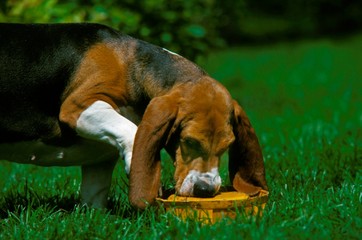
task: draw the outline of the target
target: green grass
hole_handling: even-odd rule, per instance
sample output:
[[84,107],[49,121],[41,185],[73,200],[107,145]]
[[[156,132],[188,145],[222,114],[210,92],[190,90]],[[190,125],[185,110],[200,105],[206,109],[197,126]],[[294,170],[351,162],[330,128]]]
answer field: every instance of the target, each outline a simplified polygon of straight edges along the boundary
[[[362,35],[341,41],[322,40],[305,42],[284,43],[270,46],[244,47],[212,54],[202,64],[212,76],[222,81],[247,112],[256,130],[262,145],[271,194],[263,217],[259,219],[239,217],[231,224],[224,220],[211,226],[205,226],[192,221],[183,222],[170,214],[154,208],[141,212],[134,211],[129,205],[127,198],[127,179],[122,170],[122,162],[117,166],[110,198],[110,212],[84,209],[76,204],[79,200],[80,172],[78,168],[44,168],[0,162],[0,239],[178,239],[327,239],[359,239],[362,227],[362,72]],[[172,185],[172,164],[164,160],[163,180],[166,186]],[[227,183],[226,158],[223,158],[221,175]]]

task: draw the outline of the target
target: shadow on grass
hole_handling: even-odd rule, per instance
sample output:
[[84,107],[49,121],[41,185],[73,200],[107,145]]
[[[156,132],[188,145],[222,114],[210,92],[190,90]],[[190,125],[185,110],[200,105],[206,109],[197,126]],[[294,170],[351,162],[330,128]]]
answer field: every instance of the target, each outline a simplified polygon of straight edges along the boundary
[[[0,219],[4,219],[8,218],[13,214],[20,213],[18,211],[31,210],[42,208],[51,213],[60,211],[67,214],[67,213],[71,214],[76,211],[86,211],[92,209],[86,206],[82,206],[80,203],[81,201],[79,195],[75,194],[59,194],[51,196],[48,194],[33,190],[28,184],[25,184],[23,191],[9,191],[4,193],[2,198],[0,198]],[[138,214],[140,211],[132,207],[129,203],[127,198],[122,197],[117,197],[112,193],[108,202],[107,208],[103,210],[99,210],[112,215],[119,216],[125,218],[136,219]]]

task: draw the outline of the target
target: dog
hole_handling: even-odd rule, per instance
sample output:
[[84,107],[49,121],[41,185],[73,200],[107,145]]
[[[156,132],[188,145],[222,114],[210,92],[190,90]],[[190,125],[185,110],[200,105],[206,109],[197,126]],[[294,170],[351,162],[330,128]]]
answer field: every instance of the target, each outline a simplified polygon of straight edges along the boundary
[[160,150],[164,148],[175,162],[175,189],[177,194],[183,196],[209,197],[214,195],[220,190],[221,182],[218,169],[221,155],[229,150],[229,178],[235,190],[256,196],[262,188],[267,190],[262,152],[255,132],[245,112],[224,87],[194,63],[168,50],[131,37],[104,25],[88,23],[66,24],[16,24],[0,23],[0,159],[43,166],[81,166],[82,171],[81,196],[82,203],[95,208],[105,208],[113,170],[118,158],[125,159],[125,171],[130,175],[129,200],[134,207],[142,209],[155,202],[161,183]]

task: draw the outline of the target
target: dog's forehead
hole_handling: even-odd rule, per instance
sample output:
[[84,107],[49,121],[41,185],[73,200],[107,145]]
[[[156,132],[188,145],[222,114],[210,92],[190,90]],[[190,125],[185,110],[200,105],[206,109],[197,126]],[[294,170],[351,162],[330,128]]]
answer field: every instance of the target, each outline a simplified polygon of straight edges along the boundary
[[225,137],[231,134],[231,125],[230,120],[233,107],[230,95],[226,90],[226,89],[219,84],[212,81],[210,83],[200,86],[196,86],[190,89],[189,94],[185,101],[182,111],[184,115],[184,120],[182,124],[182,137],[193,136],[202,140],[203,137],[206,140],[216,136]]
[[224,86],[223,86],[215,80],[207,76],[206,80],[204,79],[196,84],[190,85],[185,88],[184,102],[183,110],[188,111],[194,113],[202,112],[202,116],[209,116],[213,118],[212,114],[218,114],[219,116],[228,117],[231,112],[233,108],[232,99],[229,93]]

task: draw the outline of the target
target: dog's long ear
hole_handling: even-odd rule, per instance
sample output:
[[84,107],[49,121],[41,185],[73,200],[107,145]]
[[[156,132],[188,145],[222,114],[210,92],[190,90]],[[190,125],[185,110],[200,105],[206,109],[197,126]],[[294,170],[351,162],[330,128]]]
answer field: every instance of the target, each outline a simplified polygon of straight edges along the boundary
[[129,199],[132,205],[138,208],[145,208],[148,204],[152,204],[157,195],[160,185],[161,168],[160,155],[160,151],[164,146],[170,133],[173,129],[178,110],[177,96],[173,93],[163,96],[154,98],[149,104],[143,116],[143,118],[138,128],[134,142],[132,162],[131,163],[130,180]]
[[257,195],[261,189],[268,190],[265,175],[264,165],[262,153],[257,137],[251,124],[246,114],[236,101],[234,101],[234,113],[233,130],[235,137],[235,141],[229,149],[229,174],[230,180],[236,190],[240,192],[244,192],[250,195]]

